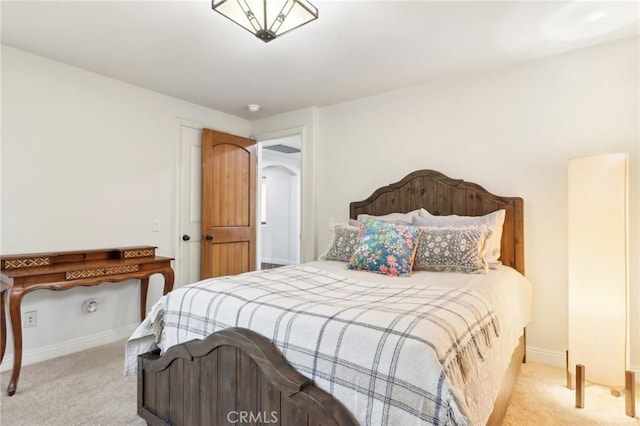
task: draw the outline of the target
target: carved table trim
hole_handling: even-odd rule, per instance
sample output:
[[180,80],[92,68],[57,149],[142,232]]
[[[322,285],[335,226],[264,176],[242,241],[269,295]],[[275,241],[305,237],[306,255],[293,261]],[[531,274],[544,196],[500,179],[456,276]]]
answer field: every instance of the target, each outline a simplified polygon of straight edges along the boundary
[[132,279],[139,279],[141,283],[140,290],[140,319],[144,319],[146,312],[146,302],[150,275],[161,274],[164,278],[163,295],[172,290],[174,282],[174,272],[171,266],[172,258],[155,256],[155,247],[147,246],[90,250],[0,256],[0,325],[2,333],[0,340],[0,363],[3,359],[6,347],[6,336],[5,297],[8,301],[10,320],[14,338],[14,355],[12,373],[7,392],[9,396],[15,394],[20,373],[22,358],[22,342],[21,301],[25,295],[36,290],[45,289],[59,291],[81,286],[93,286],[105,282],[119,282]]

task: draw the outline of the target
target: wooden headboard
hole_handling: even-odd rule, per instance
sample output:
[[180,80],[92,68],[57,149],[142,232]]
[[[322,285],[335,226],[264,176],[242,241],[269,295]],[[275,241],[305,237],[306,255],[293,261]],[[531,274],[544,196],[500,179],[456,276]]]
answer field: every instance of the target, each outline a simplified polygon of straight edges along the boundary
[[501,209],[506,210],[501,246],[501,258],[502,263],[515,269],[524,275],[524,252],[523,199],[518,197],[503,197],[492,194],[479,185],[458,179],[452,179],[436,171],[430,170],[419,170],[408,175],[400,181],[377,189],[365,200],[350,203],[350,217],[355,220],[359,214],[382,215],[397,212],[405,213],[420,208],[424,208],[434,215],[449,215],[480,216]]

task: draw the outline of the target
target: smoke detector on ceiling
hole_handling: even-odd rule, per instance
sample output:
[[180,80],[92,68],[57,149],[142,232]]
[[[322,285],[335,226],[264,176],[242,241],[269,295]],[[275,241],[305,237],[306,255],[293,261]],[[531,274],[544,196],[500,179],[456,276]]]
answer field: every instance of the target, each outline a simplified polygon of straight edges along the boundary
[[256,112],[260,110],[261,106],[257,104],[251,104],[247,105],[248,110],[252,112]]

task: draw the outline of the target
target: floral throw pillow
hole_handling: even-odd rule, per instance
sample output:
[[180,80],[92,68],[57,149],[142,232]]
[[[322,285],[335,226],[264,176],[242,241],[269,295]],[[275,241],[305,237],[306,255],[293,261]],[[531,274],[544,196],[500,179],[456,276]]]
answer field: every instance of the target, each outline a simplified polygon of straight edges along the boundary
[[488,265],[485,255],[488,248],[488,239],[491,232],[486,226],[469,226],[465,227],[421,227],[422,231],[418,239],[418,246],[415,259],[414,268],[422,270],[445,272],[487,273]]
[[420,228],[414,226],[367,219],[362,221],[358,244],[354,253],[347,265],[347,269],[369,271],[394,276],[411,276]]
[[319,260],[334,260],[348,262],[352,256],[357,246],[359,239],[359,226],[352,226],[344,224],[335,224],[333,237],[328,249],[324,254],[320,256]]

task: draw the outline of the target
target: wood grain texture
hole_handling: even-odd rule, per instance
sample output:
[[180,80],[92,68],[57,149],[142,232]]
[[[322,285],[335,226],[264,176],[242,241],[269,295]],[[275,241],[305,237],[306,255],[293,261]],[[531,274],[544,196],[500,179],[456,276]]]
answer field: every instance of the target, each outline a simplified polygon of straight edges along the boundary
[[635,403],[636,397],[635,372],[628,369],[625,373],[625,411],[626,415],[631,417],[635,417],[636,413],[636,407]]
[[205,425],[210,424],[214,424],[217,417],[217,407],[218,389],[218,354],[217,352],[213,352],[200,358],[201,370],[198,385],[200,392],[200,424]]
[[[94,286],[106,282],[121,282],[133,279],[141,279],[140,294],[140,315],[142,321],[146,314],[146,301],[149,277],[155,274],[162,274],[165,280],[163,295],[167,293],[173,288],[174,274],[171,265],[172,258],[155,256],[155,246],[127,247],[53,252],[43,255],[49,260],[38,267],[39,262],[34,263],[27,260],[44,258],[42,253],[31,253],[0,256],[0,297],[2,297],[2,311],[0,315],[1,337],[0,363],[5,353],[7,324],[4,310],[5,296],[8,300],[11,327],[13,334],[13,342],[14,356],[11,376],[6,393],[10,396],[16,393],[22,364],[22,336],[21,303],[26,294],[43,289],[61,291],[81,286]],[[131,251],[141,255],[130,257],[125,255]]]
[[503,197],[492,194],[479,185],[459,179],[452,179],[436,171],[430,170],[420,170],[410,174],[398,182],[379,188],[367,199],[350,203],[350,217],[355,220],[359,214],[382,215],[397,212],[404,213],[422,208],[435,215],[449,215],[480,216],[501,209],[506,211],[501,247],[501,260],[503,264],[510,266],[524,274],[524,235],[523,200],[518,197]]
[[[278,350],[265,338],[250,330],[238,328],[232,328],[217,332],[202,340],[195,340],[171,347],[162,358],[157,352],[141,355],[139,359],[138,413],[150,424],[195,425],[232,425],[242,415],[247,421],[242,424],[265,424],[289,426],[306,426],[311,418],[313,424],[350,426],[356,424],[348,411],[330,395],[316,387],[309,380],[293,369]],[[185,390],[190,387],[200,389],[199,410],[184,410],[189,403],[185,396]],[[192,368],[200,369],[199,374],[186,373]],[[193,411],[198,412],[201,418],[193,419]],[[197,380],[197,386],[186,381]],[[209,406],[216,406],[214,411]]]
[[576,383],[575,404],[576,408],[584,408],[585,383],[585,366],[581,364],[576,364],[576,373],[575,371],[576,379]]
[[203,129],[202,138],[202,233],[204,237],[202,241],[201,278],[207,278],[234,274],[255,270],[256,219],[256,146],[254,140],[207,129]]

